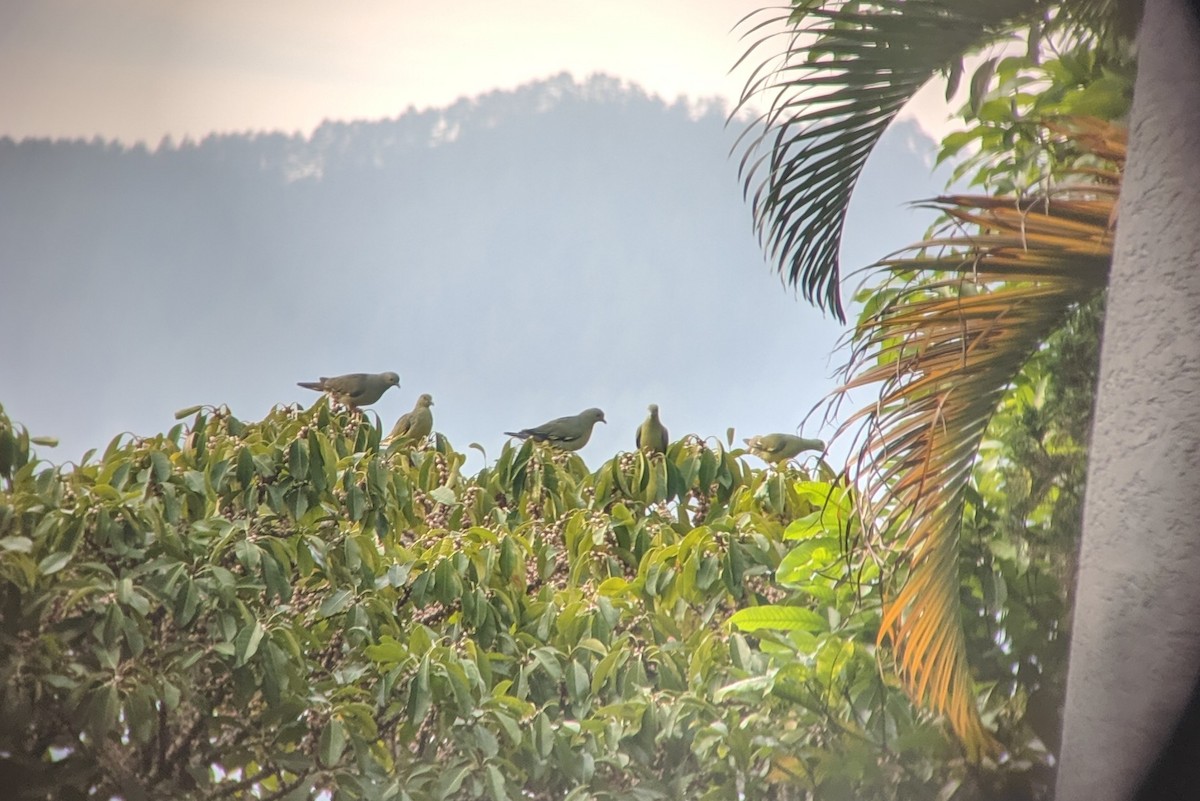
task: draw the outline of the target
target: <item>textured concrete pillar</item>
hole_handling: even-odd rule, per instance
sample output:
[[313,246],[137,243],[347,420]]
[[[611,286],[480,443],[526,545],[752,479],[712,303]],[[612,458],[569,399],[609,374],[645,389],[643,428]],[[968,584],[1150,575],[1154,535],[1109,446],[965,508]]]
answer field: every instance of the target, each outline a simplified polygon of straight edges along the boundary
[[1147,0],[1139,42],[1139,73],[1135,85],[1129,156],[1121,196],[1113,273],[1103,337],[1097,405],[1090,456],[1057,801],[1126,801],[1134,791],[1170,737],[1200,673],[1200,26],[1188,0]]

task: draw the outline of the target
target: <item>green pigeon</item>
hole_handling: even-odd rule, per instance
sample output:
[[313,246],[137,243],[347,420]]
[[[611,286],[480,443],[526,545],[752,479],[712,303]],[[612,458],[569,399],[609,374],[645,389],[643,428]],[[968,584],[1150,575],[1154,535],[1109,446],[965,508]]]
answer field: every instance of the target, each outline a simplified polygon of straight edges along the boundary
[[580,449],[589,441],[595,422],[606,422],[603,412],[597,408],[590,408],[577,415],[558,418],[537,426],[516,432],[504,432],[506,435],[523,439],[530,438],[539,442],[545,442],[558,449],[566,451],[575,451]]
[[647,418],[641,425],[636,434],[635,443],[637,448],[648,453],[665,453],[669,442],[668,431],[661,422],[659,416],[659,407],[655,404],[650,404],[648,408],[649,414]]
[[812,450],[823,451],[826,443],[818,439],[808,439],[788,434],[778,433],[763,435],[744,439],[750,453],[769,463],[779,463],[793,458],[805,450]]
[[380,374],[359,373],[330,377],[321,377],[317,382],[298,382],[298,386],[322,392],[328,392],[335,400],[356,408],[368,405],[377,401],[389,387],[399,386],[400,377],[394,372],[385,372]]
[[389,441],[400,439],[418,442],[429,436],[432,431],[433,423],[432,413],[430,408],[433,404],[431,395],[426,393],[419,397],[413,409],[399,418],[388,436]]

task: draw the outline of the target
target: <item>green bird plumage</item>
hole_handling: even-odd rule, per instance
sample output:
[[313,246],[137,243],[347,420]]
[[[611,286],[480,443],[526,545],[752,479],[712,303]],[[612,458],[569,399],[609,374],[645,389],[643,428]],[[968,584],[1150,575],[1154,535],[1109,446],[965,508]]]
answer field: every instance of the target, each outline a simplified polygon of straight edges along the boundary
[[504,432],[506,435],[522,439],[531,438],[536,441],[546,443],[558,449],[566,451],[575,451],[580,449],[589,441],[595,422],[606,422],[603,412],[597,408],[590,408],[577,415],[558,418],[543,424],[516,432]]
[[330,377],[321,377],[317,382],[298,382],[298,386],[305,388],[328,393],[337,401],[356,408],[377,402],[388,388],[399,385],[400,377],[395,372],[385,372],[380,374],[359,373]]
[[812,450],[823,451],[826,443],[819,439],[808,439],[788,434],[779,433],[765,434],[744,439],[750,453],[770,463],[779,463],[793,458],[805,450]]
[[433,421],[431,409],[433,403],[431,395],[426,393],[419,397],[413,409],[399,418],[388,436],[387,441],[394,441],[400,439],[415,442],[419,442],[430,435],[433,429]]
[[659,416],[659,407],[655,404],[650,404],[648,408],[649,413],[647,418],[641,425],[636,434],[635,443],[637,448],[648,453],[665,453],[669,443],[668,429],[661,423]]

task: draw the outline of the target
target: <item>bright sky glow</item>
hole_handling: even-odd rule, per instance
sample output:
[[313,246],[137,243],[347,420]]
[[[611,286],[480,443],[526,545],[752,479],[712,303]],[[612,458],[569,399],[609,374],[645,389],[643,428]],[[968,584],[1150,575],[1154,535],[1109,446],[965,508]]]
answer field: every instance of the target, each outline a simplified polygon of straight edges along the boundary
[[[11,136],[94,137],[155,145],[165,136],[199,138],[214,131],[278,130],[308,132],[326,119],[371,119],[396,116],[409,107],[438,107],[494,89],[507,89],[565,71],[581,77],[601,71],[635,83],[667,99],[720,97],[735,102],[750,68],[729,72],[748,46],[733,29],[743,17],[767,5],[760,0],[604,0],[518,0],[506,3],[472,0],[446,4],[397,0],[363,0],[333,4],[325,0],[164,2],[160,0],[108,0],[103,3],[79,3],[72,0],[10,0],[0,7],[0,133]],[[934,137],[945,132],[946,106],[937,87],[930,87],[910,111]]]

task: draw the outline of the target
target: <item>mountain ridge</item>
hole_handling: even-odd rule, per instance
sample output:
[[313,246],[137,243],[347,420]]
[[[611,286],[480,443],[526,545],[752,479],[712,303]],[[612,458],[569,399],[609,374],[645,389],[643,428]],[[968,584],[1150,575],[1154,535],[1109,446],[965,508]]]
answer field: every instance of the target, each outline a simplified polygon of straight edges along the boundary
[[[0,402],[33,430],[62,437],[64,457],[106,441],[118,430],[160,430],[176,407],[227,402],[243,417],[261,416],[273,403],[311,400],[290,390],[296,380],[340,372],[398,370],[403,389],[377,406],[387,425],[423,391],[435,396],[435,424],[456,442],[499,443],[499,432],[600,404],[613,422],[588,449],[625,447],[649,402],[658,402],[673,432],[792,430],[832,383],[827,376],[838,328],[780,288],[756,242],[730,150],[738,132],[717,103],[670,102],[604,75],[582,82],[563,76],[385,120],[324,123],[310,134],[221,134],[159,150],[98,143],[0,140],[0,267],[12,291],[0,295],[0,336],[16,344],[0,361]],[[922,161],[933,145],[899,125],[879,151],[888,168],[884,187],[867,166],[856,215],[869,223],[847,228],[847,263],[855,267],[918,238],[923,228],[900,204],[940,190]]]

